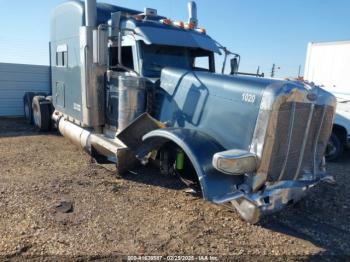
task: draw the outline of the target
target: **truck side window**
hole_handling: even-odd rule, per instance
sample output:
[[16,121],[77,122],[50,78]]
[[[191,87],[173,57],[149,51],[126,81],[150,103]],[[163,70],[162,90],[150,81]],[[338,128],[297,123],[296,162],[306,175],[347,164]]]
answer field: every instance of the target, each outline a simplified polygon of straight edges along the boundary
[[209,57],[207,56],[202,56],[200,57],[196,57],[194,58],[193,67],[194,69],[203,70],[208,70],[208,71],[210,70]]
[[[122,61],[123,65],[129,68],[134,69],[134,64],[132,50],[132,46],[123,46],[122,49]],[[116,67],[118,64],[118,48],[116,47],[111,47],[109,53],[109,63],[111,67]],[[125,70],[118,68],[117,68],[114,70],[123,72]]]
[[58,49],[56,53],[56,66],[59,67],[67,67],[68,65],[68,51],[66,50],[60,50]]
[[134,69],[134,64],[132,52],[132,47],[130,46],[126,46],[122,47],[122,59],[123,65],[129,68]]
[[191,59],[192,66],[193,70],[203,71],[207,71],[214,72],[214,62],[213,53],[202,49],[194,49],[190,51]]
[[57,52],[56,55],[56,66],[62,66],[63,63],[62,58],[62,53],[61,52]]

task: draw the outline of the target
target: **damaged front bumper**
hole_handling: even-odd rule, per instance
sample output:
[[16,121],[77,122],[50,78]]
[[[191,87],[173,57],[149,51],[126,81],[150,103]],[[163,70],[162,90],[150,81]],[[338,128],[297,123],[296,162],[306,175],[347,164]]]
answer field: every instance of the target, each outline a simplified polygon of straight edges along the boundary
[[223,197],[214,199],[213,202],[220,204],[231,202],[232,204],[237,210],[242,218],[248,222],[254,224],[260,220],[262,216],[276,212],[289,205],[293,204],[301,199],[307,192],[311,188],[320,182],[325,182],[334,183],[334,180],[332,176],[325,174],[320,174],[316,180],[306,180],[282,181],[272,184],[266,184],[263,189],[255,193],[247,193],[241,190],[238,190],[226,195]]

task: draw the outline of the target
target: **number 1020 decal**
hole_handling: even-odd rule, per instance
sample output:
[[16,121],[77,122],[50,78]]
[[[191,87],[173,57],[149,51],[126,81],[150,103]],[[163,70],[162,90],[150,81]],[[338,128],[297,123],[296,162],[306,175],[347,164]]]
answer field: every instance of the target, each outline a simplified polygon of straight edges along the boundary
[[242,96],[242,101],[245,102],[250,103],[254,103],[256,98],[256,95],[255,94],[247,93],[243,93]]

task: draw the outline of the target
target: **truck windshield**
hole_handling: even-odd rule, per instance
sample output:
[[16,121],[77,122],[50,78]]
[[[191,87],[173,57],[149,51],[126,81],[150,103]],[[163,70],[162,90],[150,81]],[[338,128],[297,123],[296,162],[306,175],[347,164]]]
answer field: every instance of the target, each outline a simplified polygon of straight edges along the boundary
[[[172,67],[190,70],[201,70],[210,71],[210,63],[211,53],[201,50],[199,53],[198,50],[192,50],[188,48],[182,47],[169,46],[157,45],[147,45],[143,43],[141,45],[143,65],[142,64],[143,71],[143,75],[149,77],[159,77],[163,68],[168,67]],[[198,61],[201,66],[198,66]]]

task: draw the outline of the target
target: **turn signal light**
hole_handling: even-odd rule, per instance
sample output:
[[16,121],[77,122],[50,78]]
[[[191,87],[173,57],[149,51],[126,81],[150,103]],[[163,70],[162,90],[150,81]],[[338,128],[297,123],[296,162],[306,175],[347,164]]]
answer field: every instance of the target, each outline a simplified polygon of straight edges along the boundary
[[215,169],[224,173],[234,175],[240,175],[251,172],[255,171],[257,167],[257,159],[256,155],[247,151],[243,150],[229,150],[227,151],[219,152],[213,155],[213,165]]

